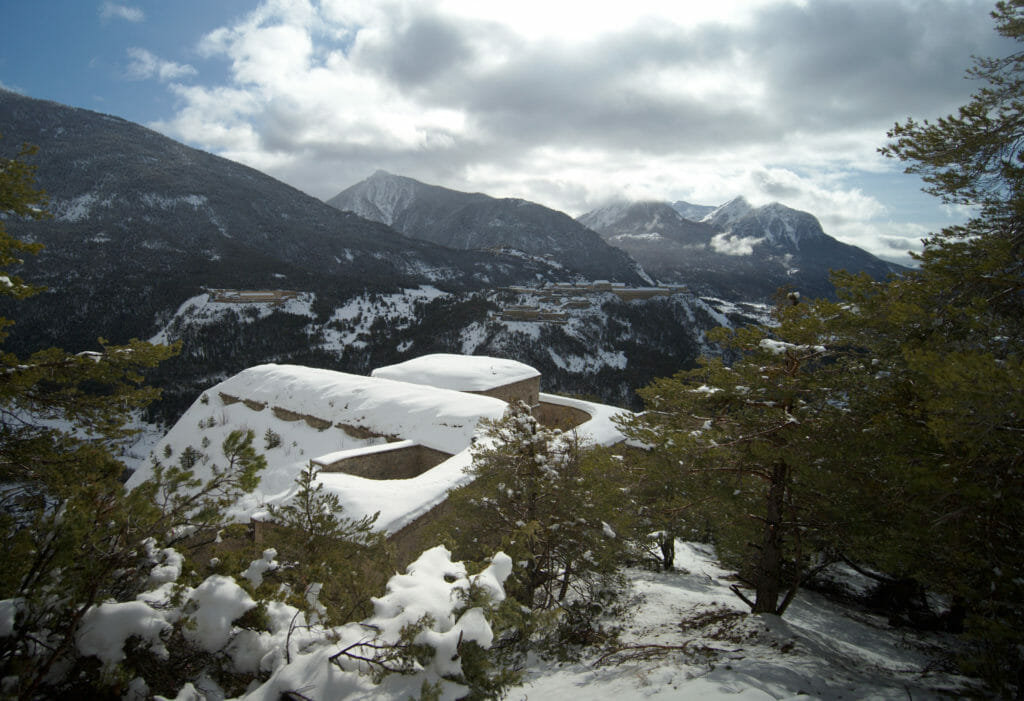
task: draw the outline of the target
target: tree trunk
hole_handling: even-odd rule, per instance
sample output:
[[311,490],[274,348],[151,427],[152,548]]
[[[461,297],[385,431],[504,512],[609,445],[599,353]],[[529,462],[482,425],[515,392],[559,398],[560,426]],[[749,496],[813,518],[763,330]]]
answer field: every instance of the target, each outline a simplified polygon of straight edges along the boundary
[[563,575],[561,586],[557,600],[559,602],[564,601],[568,591],[570,579],[572,574],[572,564],[570,561],[566,566]]
[[788,467],[784,461],[778,461],[772,467],[771,477],[766,502],[760,556],[755,573],[755,599],[752,613],[778,613],[778,600],[781,589],[782,565],[783,558],[782,545],[782,521],[788,476]]
[[675,539],[673,534],[667,532],[659,539],[659,545],[662,555],[662,561],[663,569],[667,571],[673,569],[674,565],[675,549],[674,545]]

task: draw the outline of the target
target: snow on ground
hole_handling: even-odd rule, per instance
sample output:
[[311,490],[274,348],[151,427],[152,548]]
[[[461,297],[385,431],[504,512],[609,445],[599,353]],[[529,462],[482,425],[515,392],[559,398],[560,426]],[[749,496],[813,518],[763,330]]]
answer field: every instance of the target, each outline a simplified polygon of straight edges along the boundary
[[349,321],[361,315],[368,315],[372,318],[379,315],[382,310],[388,310],[398,316],[408,316],[414,314],[418,303],[428,302],[440,297],[451,296],[432,286],[427,285],[416,288],[408,288],[398,293],[388,294],[366,294],[350,299],[346,304],[335,309],[330,320],[337,321]]
[[[470,448],[480,420],[502,418],[508,405],[500,399],[378,377],[368,377],[298,366],[269,364],[250,368],[214,386],[198,398],[153,450],[154,458],[168,463],[177,461],[187,446],[200,451],[206,456],[194,466],[198,477],[209,478],[211,465],[227,465],[220,446],[233,429],[253,429],[256,447],[268,460],[258,488],[231,508],[230,517],[243,521],[262,516],[267,505],[284,503],[296,493],[295,479],[313,458],[336,457],[339,451],[365,452],[366,447],[406,439],[453,456],[417,476],[406,479],[377,480],[336,472],[321,472],[317,480],[338,495],[348,517],[356,518],[380,512],[376,527],[392,533],[445,500],[448,490],[465,483],[471,460]],[[619,408],[543,395],[545,401],[566,402],[589,413],[593,418],[578,429],[583,438],[607,445],[622,439],[610,420]],[[129,489],[153,474],[147,461],[128,480]],[[338,425],[368,430],[377,436],[356,437]],[[499,359],[471,358],[465,360],[484,364],[505,362]],[[271,447],[266,438],[271,433],[280,437],[280,444]],[[314,426],[304,419],[290,420],[299,415],[312,417]],[[328,423],[328,428],[316,428],[317,420]],[[291,416],[274,411],[274,407],[292,412]],[[244,401],[224,401],[221,394]]]
[[413,288],[408,288],[399,293],[387,294],[366,294],[354,297],[335,309],[329,321],[322,329],[323,338],[322,349],[340,354],[347,347],[365,348],[367,337],[375,320],[379,318],[388,318],[393,328],[405,328],[414,323],[420,306],[440,297],[446,297],[451,295],[429,285]]
[[624,437],[617,428],[613,420],[617,416],[631,413],[626,410],[616,407],[542,392],[539,396],[541,402],[579,409],[590,415],[590,419],[573,430],[584,444],[610,446],[622,441]]
[[727,315],[741,315],[754,318],[761,324],[771,324],[771,306],[766,304],[753,302],[740,302],[736,303],[712,297],[700,297],[699,304],[723,326],[732,327],[733,323]]
[[[589,700],[631,701],[638,699],[762,700],[773,699],[928,699],[977,694],[963,678],[928,670],[937,649],[948,649],[949,640],[888,627],[884,618],[835,604],[812,592],[801,591],[783,618],[769,615],[747,616],[745,607],[729,589],[731,573],[719,566],[710,547],[676,541],[676,572],[628,571],[634,604],[624,617],[620,643],[624,650],[601,661],[595,652],[578,663],[562,665],[535,660],[526,669],[523,682],[508,695],[511,700],[585,698]],[[656,649],[661,646],[687,649]]]
[[149,462],[149,458],[166,433],[166,427],[147,423],[136,417],[128,426],[137,432],[121,445],[118,453],[118,457],[128,470],[135,471]]
[[549,347],[548,354],[557,367],[572,373],[596,372],[604,367],[619,369],[625,369],[628,363],[628,359],[623,351],[613,351],[602,348],[595,348],[591,354],[584,356],[570,354],[562,355],[558,353],[553,349]]
[[[677,571],[627,570],[631,587],[623,613],[607,622],[621,628],[616,647],[589,651],[579,662],[562,664],[530,657],[520,683],[509,690],[508,699],[586,699],[590,701],[638,701],[642,699],[687,699],[741,701],[788,699],[929,699],[982,696],[969,680],[932,669],[935,656],[951,650],[951,640],[888,627],[883,618],[830,602],[803,590],[784,617],[749,614],[728,588],[732,574],[719,566],[710,547],[676,540]],[[123,659],[125,643],[131,638],[163,655],[165,633],[185,615],[185,636],[209,652],[223,652],[225,661],[239,673],[266,672],[270,677],[249,687],[244,699],[276,699],[300,690],[304,698],[383,699],[415,697],[424,681],[437,682],[462,670],[458,644],[469,639],[489,648],[494,635],[480,608],[454,613],[471,581],[480,586],[497,602],[504,598],[503,584],[514,566],[510,558],[498,552],[482,572],[473,576],[440,545],[427,550],[403,574],[392,577],[383,596],[374,599],[374,615],[362,622],[326,627],[317,615],[274,600],[267,604],[267,626],[262,630],[240,629],[234,621],[256,604],[231,575],[214,575],[170,598],[171,587],[180,574],[181,556],[172,549],[146,551],[152,562],[171,561],[169,575],[150,582],[154,587],[133,601],[95,605],[84,614],[76,643],[79,652],[111,665]],[[407,675],[391,674],[376,685],[365,663],[342,652],[372,653],[372,645],[395,642],[404,628],[427,615],[430,623],[415,639],[433,650],[433,657]],[[184,685],[178,699],[223,698],[225,694],[209,681],[202,695],[195,693],[203,679]],[[19,601],[0,601],[0,623],[12,618]],[[443,682],[442,698],[455,699],[465,693],[465,688]],[[269,549],[246,571],[272,566],[275,553]]]
[[240,319],[263,318],[276,311],[299,316],[314,317],[311,307],[315,294],[308,292],[302,292],[292,297],[274,302],[246,301],[215,301],[211,294],[205,293],[188,299],[180,305],[172,317],[159,332],[149,339],[150,344],[167,344],[179,337],[178,331],[182,326],[191,325],[199,326],[213,323],[232,313],[238,314]]
[[488,335],[487,329],[485,325],[479,322],[472,322],[460,332],[460,349],[464,355],[471,355],[486,342]]
[[501,319],[500,323],[506,330],[507,334],[513,337],[517,335],[522,335],[535,340],[540,339],[541,328],[542,324],[536,322],[507,320]]

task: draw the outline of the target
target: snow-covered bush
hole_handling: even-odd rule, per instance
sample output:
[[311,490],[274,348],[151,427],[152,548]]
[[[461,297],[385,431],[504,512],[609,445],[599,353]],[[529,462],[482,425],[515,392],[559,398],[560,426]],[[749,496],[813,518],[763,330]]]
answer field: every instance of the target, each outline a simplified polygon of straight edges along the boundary
[[[212,631],[161,612],[186,597],[174,584],[181,578],[185,559],[172,545],[212,538],[223,522],[224,506],[255,487],[264,462],[252,447],[252,433],[230,433],[222,447],[227,464],[210,466],[211,477],[205,481],[194,478],[186,451],[177,465],[157,465],[152,479],[126,494],[109,455],[100,445],[77,451],[73,465],[80,484],[40,485],[40,498],[22,520],[3,519],[11,556],[0,581],[0,675],[3,693],[22,697],[59,696],[71,689],[92,688],[124,691],[131,677],[126,671],[155,657],[163,661],[158,666],[173,670],[206,663],[177,653],[176,642],[179,637],[208,655],[216,646]],[[203,609],[202,596],[190,604]]]
[[371,597],[385,584],[388,573],[395,571],[393,552],[384,533],[373,529],[378,515],[351,518],[346,515],[337,494],[324,489],[324,485],[317,480],[318,469],[311,464],[294,480],[298,489],[289,503],[269,506],[270,519],[266,524],[265,540],[274,546],[283,565],[275,572],[274,583],[287,585],[299,595],[315,582],[320,586],[319,599],[331,621],[338,622],[368,615],[372,609]]
[[485,432],[474,448],[471,484],[450,493],[450,512],[456,515],[443,526],[451,531],[457,554],[465,552],[467,557],[480,557],[489,549],[500,547],[518,563],[509,586],[510,594],[523,604],[532,608],[549,609],[571,598],[573,594],[583,594],[596,577],[615,571],[620,545],[597,511],[593,485],[584,478],[581,456],[584,449],[573,434],[543,427],[531,414],[526,404],[518,403],[500,421],[484,422]]
[[[234,577],[214,574],[192,587],[178,580],[181,571],[167,570],[132,601],[97,603],[83,610],[69,658],[92,659],[99,665],[102,688],[109,692],[179,696],[179,692],[219,696],[240,691],[245,699],[314,698],[403,698],[421,695],[443,699],[496,695],[510,678],[490,668],[485,653],[494,637],[488,618],[490,608],[504,599],[503,585],[512,568],[511,558],[499,552],[482,571],[472,576],[439,545],[425,552],[401,574],[392,577],[383,596],[373,600],[373,614],[360,622],[331,627],[316,623],[316,616],[277,600],[256,602]],[[9,599],[0,603],[0,634],[10,633],[9,621],[23,604]],[[174,550],[163,550],[158,557],[175,561]],[[249,568],[256,571],[273,556],[269,554]],[[261,608],[263,616],[248,615]]]
[[[295,692],[310,698],[405,698],[422,696],[443,699],[494,693],[479,651],[490,647],[494,635],[487,617],[487,607],[504,599],[504,583],[512,569],[511,559],[501,552],[494,556],[487,567],[476,575],[469,576],[463,563],[452,561],[450,551],[439,545],[424,553],[402,573],[391,578],[385,595],[374,600],[374,614],[361,622],[308,631],[304,646],[296,647],[265,683],[243,696],[247,699],[273,701]],[[483,600],[488,602],[485,606],[473,605]]]

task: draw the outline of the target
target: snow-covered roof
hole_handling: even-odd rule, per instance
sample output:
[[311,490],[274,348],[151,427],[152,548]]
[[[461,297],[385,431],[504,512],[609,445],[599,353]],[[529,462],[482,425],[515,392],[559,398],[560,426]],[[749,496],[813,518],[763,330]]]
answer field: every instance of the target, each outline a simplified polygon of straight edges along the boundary
[[225,393],[329,421],[369,429],[378,434],[398,436],[444,452],[456,453],[468,444],[481,417],[500,418],[508,407],[504,402],[488,397],[458,393],[448,390],[408,383],[382,377],[370,377],[302,366],[266,364],[247,369],[211,389],[210,394]]
[[514,360],[482,356],[472,356],[453,354],[431,354],[412,359],[401,363],[376,369],[370,374],[376,378],[383,378],[447,389],[468,392],[485,391],[524,380],[539,377],[540,373],[536,369]]

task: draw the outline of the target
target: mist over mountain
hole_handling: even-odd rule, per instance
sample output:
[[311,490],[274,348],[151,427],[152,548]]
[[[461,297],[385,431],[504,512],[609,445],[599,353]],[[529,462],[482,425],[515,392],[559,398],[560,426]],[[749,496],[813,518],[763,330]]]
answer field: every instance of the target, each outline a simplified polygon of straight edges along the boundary
[[408,236],[458,250],[508,250],[545,258],[586,279],[603,279],[633,284],[644,284],[649,282],[629,257],[606,243],[596,234],[567,215],[535,203],[513,198],[498,199],[479,193],[467,193],[422,183],[410,178],[378,171],[370,177],[348,188],[329,200],[327,204],[389,225]]
[[[663,283],[686,284],[700,293],[729,299],[768,300],[781,286],[789,286],[811,297],[834,296],[834,288],[829,279],[831,269],[864,272],[879,279],[904,269],[898,265],[884,261],[861,249],[841,242],[826,234],[815,216],[777,203],[756,207],[739,197],[718,207],[709,207],[680,202],[642,202],[613,204],[582,215],[578,221],[601,234],[609,243],[629,253],[650,274]],[[702,215],[698,222],[684,214]]]
[[672,203],[672,207],[685,218],[694,221],[699,221],[716,209],[716,206],[694,204],[679,200]]

